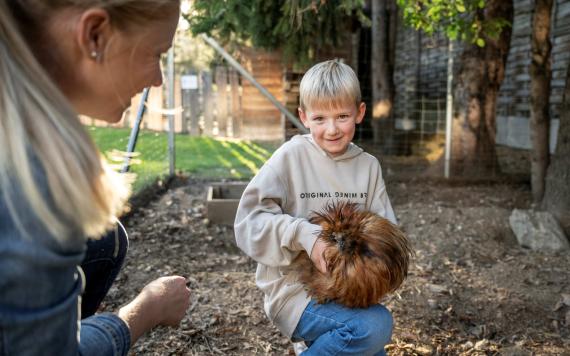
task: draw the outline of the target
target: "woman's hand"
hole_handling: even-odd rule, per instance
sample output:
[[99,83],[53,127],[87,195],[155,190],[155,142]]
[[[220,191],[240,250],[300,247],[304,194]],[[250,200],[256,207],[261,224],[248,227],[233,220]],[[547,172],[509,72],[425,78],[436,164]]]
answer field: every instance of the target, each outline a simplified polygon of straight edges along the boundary
[[184,317],[189,306],[190,302],[190,291],[186,285],[186,278],[179,276],[168,276],[159,278],[147,284],[134,300],[121,308],[117,315],[126,322],[129,328],[131,335],[131,345],[143,334],[158,325],[173,326],[177,326]]
[[324,258],[324,253],[326,246],[325,242],[318,237],[311,251],[310,258],[318,270],[323,273],[327,273],[327,266],[326,262]]
[[139,295],[146,299],[149,307],[157,309],[159,317],[157,321],[157,325],[173,326],[177,326],[184,317],[190,302],[190,290],[186,287],[186,278],[178,276],[168,276],[159,278],[151,282],[145,286]]

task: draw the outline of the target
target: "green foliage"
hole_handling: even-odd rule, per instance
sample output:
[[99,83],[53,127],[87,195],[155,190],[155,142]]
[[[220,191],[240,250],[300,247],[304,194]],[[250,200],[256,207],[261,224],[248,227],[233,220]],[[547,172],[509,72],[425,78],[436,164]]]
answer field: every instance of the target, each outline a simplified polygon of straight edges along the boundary
[[442,31],[447,37],[453,40],[461,40],[467,42],[476,44],[481,47],[485,46],[485,38],[497,39],[504,28],[512,25],[506,20],[501,18],[489,19],[485,19],[483,14],[486,4],[486,0],[397,0],[398,5],[402,10],[403,16],[407,24],[417,30],[421,30],[431,35],[438,31]]
[[[219,179],[248,179],[254,176],[262,165],[266,162],[277,147],[274,143],[246,141],[233,141],[218,140],[206,137],[192,137],[187,135],[177,134],[175,138],[176,158],[176,170],[195,177]],[[168,141],[166,133],[147,131],[141,131],[137,142],[136,151],[137,155],[132,161],[131,171],[137,175],[134,186],[136,192],[159,177],[163,177],[168,174]],[[105,128],[90,126],[89,131],[98,147],[110,161],[118,163],[118,169],[124,160],[115,158],[121,156],[118,151],[125,151],[131,130],[118,128]]]
[[344,33],[350,30],[354,20],[368,26],[369,22],[363,12],[364,0],[280,0],[276,1],[268,0],[194,0],[193,9],[186,17],[194,34],[206,33],[224,42],[242,43],[250,43],[255,47],[269,49],[282,48],[286,58],[295,62],[303,62],[311,59],[315,50],[327,46],[336,46]]

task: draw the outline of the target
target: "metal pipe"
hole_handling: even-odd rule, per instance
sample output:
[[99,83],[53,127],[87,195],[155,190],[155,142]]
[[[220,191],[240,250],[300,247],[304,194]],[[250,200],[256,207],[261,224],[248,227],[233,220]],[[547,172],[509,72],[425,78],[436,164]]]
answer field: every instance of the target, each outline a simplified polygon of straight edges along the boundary
[[446,112],[446,130],[445,151],[445,155],[444,174],[445,178],[449,178],[450,176],[451,153],[452,135],[452,122],[453,100],[452,88],[453,78],[453,44],[452,40],[449,40],[448,51],[447,85]]
[[280,102],[265,88],[244,68],[213,39],[202,33],[201,37],[211,46],[233,67],[245,78],[249,81],[265,96],[270,100],[272,104],[280,110],[290,122],[294,125],[303,133],[308,133],[308,131],[297,117],[294,115]]
[[125,173],[129,171],[130,167],[130,158],[132,152],[133,154],[137,141],[140,127],[145,110],[146,104],[148,97],[150,88],[145,88],[142,94],[136,117],[135,122],[131,131],[126,151],[127,153],[123,165],[121,169],[121,173]]

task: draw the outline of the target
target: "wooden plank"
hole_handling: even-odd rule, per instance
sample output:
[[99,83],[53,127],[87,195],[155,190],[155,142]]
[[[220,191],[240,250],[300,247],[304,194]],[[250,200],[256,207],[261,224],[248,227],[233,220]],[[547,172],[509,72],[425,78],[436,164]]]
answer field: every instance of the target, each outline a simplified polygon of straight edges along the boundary
[[277,110],[262,110],[258,109],[249,111],[244,109],[243,113],[243,125],[245,125],[246,120],[253,119],[272,119],[279,118],[281,113]]
[[[188,91],[189,101],[190,110],[189,111],[190,128],[189,132],[191,136],[200,136],[200,129],[199,124],[201,108],[200,107],[200,88],[195,89],[190,89],[186,91]],[[199,75],[196,73],[190,73],[193,75]]]
[[[262,84],[266,90],[267,90],[273,95],[277,97],[279,97],[282,93],[282,86],[281,84],[273,85],[264,85]],[[257,95],[263,95],[256,87],[249,85],[243,85],[242,88],[244,93],[252,94]]]
[[232,128],[232,137],[240,137],[241,133],[242,119],[242,109],[240,92],[239,79],[239,75],[235,69],[231,68],[230,73],[231,101],[231,106]]
[[559,21],[568,21],[568,17],[570,16],[570,1],[558,1],[556,7],[556,20]]
[[181,93],[182,109],[183,109],[181,117],[180,130],[181,133],[185,134],[189,133],[189,123],[191,118],[190,107],[190,90],[186,89],[181,89]]
[[203,101],[204,123],[204,134],[207,136],[213,136],[214,121],[213,118],[213,99],[212,80],[212,76],[210,72],[202,72],[203,90]]
[[261,106],[259,107],[269,106],[273,107],[273,105],[266,97],[258,95],[259,96],[248,95],[244,92],[244,98],[242,101],[242,106],[248,108],[252,107]]
[[216,119],[218,126],[218,135],[224,137],[228,136],[228,99],[227,90],[228,88],[227,67],[223,66],[217,66],[215,73],[216,77],[217,95],[216,97],[217,99],[216,107],[217,111]]
[[563,59],[559,60],[557,57],[555,61],[553,61],[552,68],[553,74],[560,71],[563,72],[562,76],[565,76],[566,69],[567,69],[570,62],[568,59],[562,60]]

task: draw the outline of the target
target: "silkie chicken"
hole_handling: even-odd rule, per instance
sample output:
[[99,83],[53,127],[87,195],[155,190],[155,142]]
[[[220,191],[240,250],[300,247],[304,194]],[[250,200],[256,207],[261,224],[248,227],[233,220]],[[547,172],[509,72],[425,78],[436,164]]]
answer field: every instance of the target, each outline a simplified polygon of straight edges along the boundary
[[306,253],[301,253],[292,263],[289,276],[305,285],[309,295],[319,303],[334,301],[351,308],[364,308],[377,303],[388,293],[395,291],[402,283],[407,276],[409,261],[413,255],[413,251],[407,238],[399,228],[384,218],[371,212],[360,210],[357,203],[343,201],[328,204],[321,212],[312,212],[308,221],[323,227],[318,237],[327,244],[323,254],[328,270],[324,274],[317,269]]

